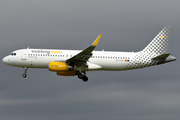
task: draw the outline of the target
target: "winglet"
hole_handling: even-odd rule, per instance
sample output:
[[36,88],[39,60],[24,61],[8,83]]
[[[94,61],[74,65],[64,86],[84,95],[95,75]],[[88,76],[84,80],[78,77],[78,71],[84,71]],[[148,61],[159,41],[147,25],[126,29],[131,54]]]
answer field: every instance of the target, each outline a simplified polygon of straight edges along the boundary
[[97,46],[98,43],[101,37],[101,36],[100,34],[94,42],[93,42],[92,46]]

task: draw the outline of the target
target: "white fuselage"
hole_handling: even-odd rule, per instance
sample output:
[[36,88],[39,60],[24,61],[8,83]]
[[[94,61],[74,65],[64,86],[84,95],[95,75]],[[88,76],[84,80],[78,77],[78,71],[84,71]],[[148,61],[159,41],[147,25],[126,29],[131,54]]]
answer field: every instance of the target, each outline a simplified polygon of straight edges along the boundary
[[[22,50],[17,50],[12,53],[16,53],[16,55],[12,55],[6,56],[3,60],[3,62],[9,65],[19,67],[38,68],[48,68],[49,62],[54,61],[65,61],[70,58],[82,51],[78,50],[65,50],[47,49],[20,49]],[[95,51],[91,52],[93,53],[92,57],[87,61],[88,66],[87,70],[110,70],[114,71],[119,70],[125,70],[130,61],[132,60],[137,53],[129,52],[119,52],[101,51]]]

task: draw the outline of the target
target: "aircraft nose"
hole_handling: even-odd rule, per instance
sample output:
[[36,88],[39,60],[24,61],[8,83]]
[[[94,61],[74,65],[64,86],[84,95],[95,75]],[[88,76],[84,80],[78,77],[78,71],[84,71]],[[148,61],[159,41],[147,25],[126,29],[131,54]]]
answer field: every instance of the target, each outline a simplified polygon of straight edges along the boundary
[[3,63],[7,64],[9,60],[8,59],[7,57],[4,57],[2,60]]

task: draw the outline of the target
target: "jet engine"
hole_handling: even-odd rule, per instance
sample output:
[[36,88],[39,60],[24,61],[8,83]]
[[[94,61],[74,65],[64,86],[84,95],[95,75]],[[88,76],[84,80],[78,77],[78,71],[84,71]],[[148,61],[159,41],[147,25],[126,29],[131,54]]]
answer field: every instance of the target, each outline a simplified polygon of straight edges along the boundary
[[49,65],[49,71],[62,72],[68,71],[72,71],[73,69],[74,68],[66,63],[62,62],[50,62]]

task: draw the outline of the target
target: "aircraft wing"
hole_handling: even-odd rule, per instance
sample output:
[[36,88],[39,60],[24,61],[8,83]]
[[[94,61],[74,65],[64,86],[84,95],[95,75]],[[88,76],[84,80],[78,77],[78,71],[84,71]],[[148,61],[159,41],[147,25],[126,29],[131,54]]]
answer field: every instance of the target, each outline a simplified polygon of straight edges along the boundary
[[94,50],[98,43],[101,37],[101,35],[99,35],[96,40],[92,43],[92,45],[87,48],[76,55],[66,60],[66,62],[71,63],[78,65],[86,63],[88,60],[92,55],[92,51]]

